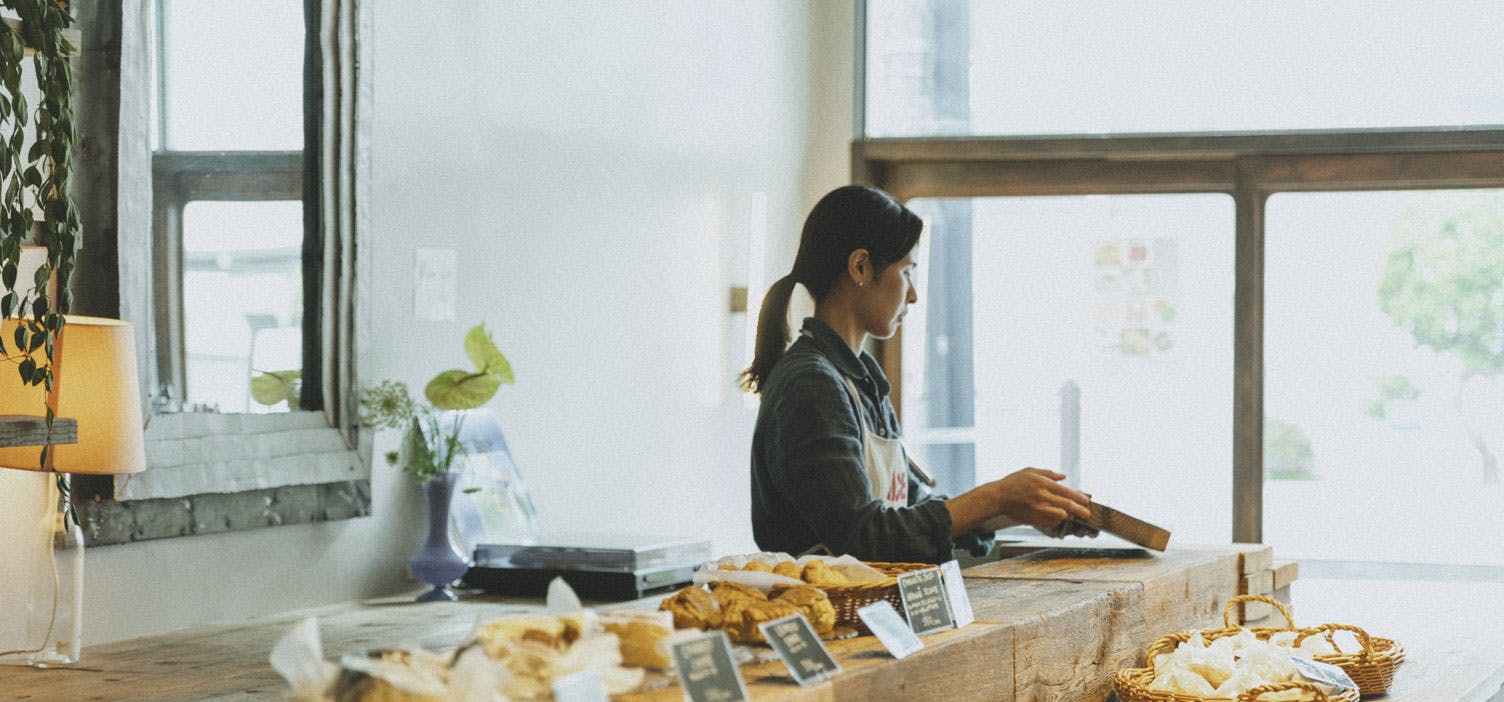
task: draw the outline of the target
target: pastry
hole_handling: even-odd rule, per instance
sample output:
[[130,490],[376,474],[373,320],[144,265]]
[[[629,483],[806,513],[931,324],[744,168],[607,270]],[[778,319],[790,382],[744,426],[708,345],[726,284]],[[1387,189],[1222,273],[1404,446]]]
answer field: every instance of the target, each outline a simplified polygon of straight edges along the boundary
[[599,620],[606,631],[617,635],[620,640],[620,649],[624,665],[631,667],[649,667],[664,668],[670,665],[666,646],[661,643],[673,633],[676,618],[670,612],[656,611],[620,610],[603,614]]
[[752,600],[735,602],[725,613],[724,627],[729,637],[734,641],[745,643],[766,643],[765,639],[758,626],[763,623],[799,613],[799,609],[791,603],[782,601],[760,601]]
[[723,610],[730,604],[739,600],[766,601],[768,597],[761,590],[744,584],[728,581],[712,581],[710,585],[712,593]]
[[531,615],[526,614],[504,616],[479,624],[474,637],[492,657],[499,657],[498,652],[505,644],[524,641],[536,643],[558,650],[566,648],[571,641],[579,637],[579,623],[575,622],[573,627],[561,617],[550,615]]
[[716,598],[703,588],[696,586],[689,586],[664,599],[660,605],[660,610],[671,613],[674,627],[686,629],[707,629],[720,628],[722,621],[721,612]]
[[823,560],[812,560],[805,564],[802,573],[802,580],[818,587],[847,585],[851,582],[845,576],[834,570]]
[[786,602],[795,606],[803,614],[817,634],[823,638],[830,636],[833,631],[836,619],[835,609],[827,594],[814,586],[795,586],[777,592],[773,602]]
[[768,564],[761,561],[749,560],[742,569],[743,571],[762,572],[773,572],[773,567]]
[[802,569],[795,561],[781,561],[773,566],[772,573],[794,579],[802,579]]

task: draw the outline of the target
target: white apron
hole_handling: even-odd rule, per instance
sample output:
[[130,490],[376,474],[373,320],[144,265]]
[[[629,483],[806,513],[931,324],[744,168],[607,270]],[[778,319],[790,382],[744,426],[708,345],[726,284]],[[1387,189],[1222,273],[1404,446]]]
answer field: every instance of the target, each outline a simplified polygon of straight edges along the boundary
[[908,482],[907,478],[908,460],[900,438],[882,436],[870,430],[869,425],[876,426],[876,418],[868,417],[855,385],[849,377],[843,377],[849,394],[858,409],[858,417],[862,440],[864,465],[870,484],[871,497],[880,502],[887,508],[904,507],[908,504]]

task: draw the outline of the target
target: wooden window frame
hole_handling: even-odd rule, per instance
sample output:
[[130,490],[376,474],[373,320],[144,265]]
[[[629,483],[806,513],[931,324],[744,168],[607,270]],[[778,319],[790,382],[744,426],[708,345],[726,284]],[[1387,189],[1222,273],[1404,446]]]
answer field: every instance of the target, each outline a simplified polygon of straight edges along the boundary
[[[1058,195],[1223,193],[1235,202],[1233,477],[1233,542],[1262,542],[1265,204],[1274,193],[1430,189],[1504,188],[1504,127],[1481,127],[1145,135],[1075,135],[1040,137],[892,138],[859,139],[852,144],[852,181],[881,187],[903,202],[916,198],[965,198]],[[902,405],[902,341],[901,334],[877,345],[876,352],[893,385],[892,398],[896,408]]]

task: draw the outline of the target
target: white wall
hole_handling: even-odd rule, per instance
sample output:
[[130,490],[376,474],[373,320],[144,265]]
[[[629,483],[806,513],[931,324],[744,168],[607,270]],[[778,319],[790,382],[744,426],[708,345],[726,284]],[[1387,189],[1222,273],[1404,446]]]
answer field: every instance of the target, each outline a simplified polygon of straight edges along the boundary
[[[734,375],[745,362],[743,316],[726,312],[729,286],[745,283],[746,239],[754,193],[767,196],[768,276],[782,275],[790,265],[803,215],[822,192],[847,181],[852,101],[852,10],[850,1],[583,3],[434,3],[416,12],[408,2],[373,3],[373,83],[369,186],[371,222],[360,247],[360,272],[372,284],[358,369],[366,383],[389,377],[420,385],[438,371],[465,363],[460,341],[467,327],[485,320],[519,377],[493,403],[547,527],[706,535],[723,551],[753,548],[748,517],[747,456],[753,414],[734,389]],[[377,437],[372,518],[98,548],[89,554],[87,643],[411,589],[404,567],[425,523],[415,489],[378,458],[393,437]],[[417,246],[458,249],[459,303],[452,323],[413,320],[413,255]]]

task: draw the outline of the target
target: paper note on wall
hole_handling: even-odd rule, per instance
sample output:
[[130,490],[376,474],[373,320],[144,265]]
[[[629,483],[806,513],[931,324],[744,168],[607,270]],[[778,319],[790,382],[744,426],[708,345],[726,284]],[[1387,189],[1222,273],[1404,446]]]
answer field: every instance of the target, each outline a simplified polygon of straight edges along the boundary
[[417,248],[415,252],[414,285],[414,317],[419,320],[438,321],[454,321],[457,295],[457,250],[450,248]]

